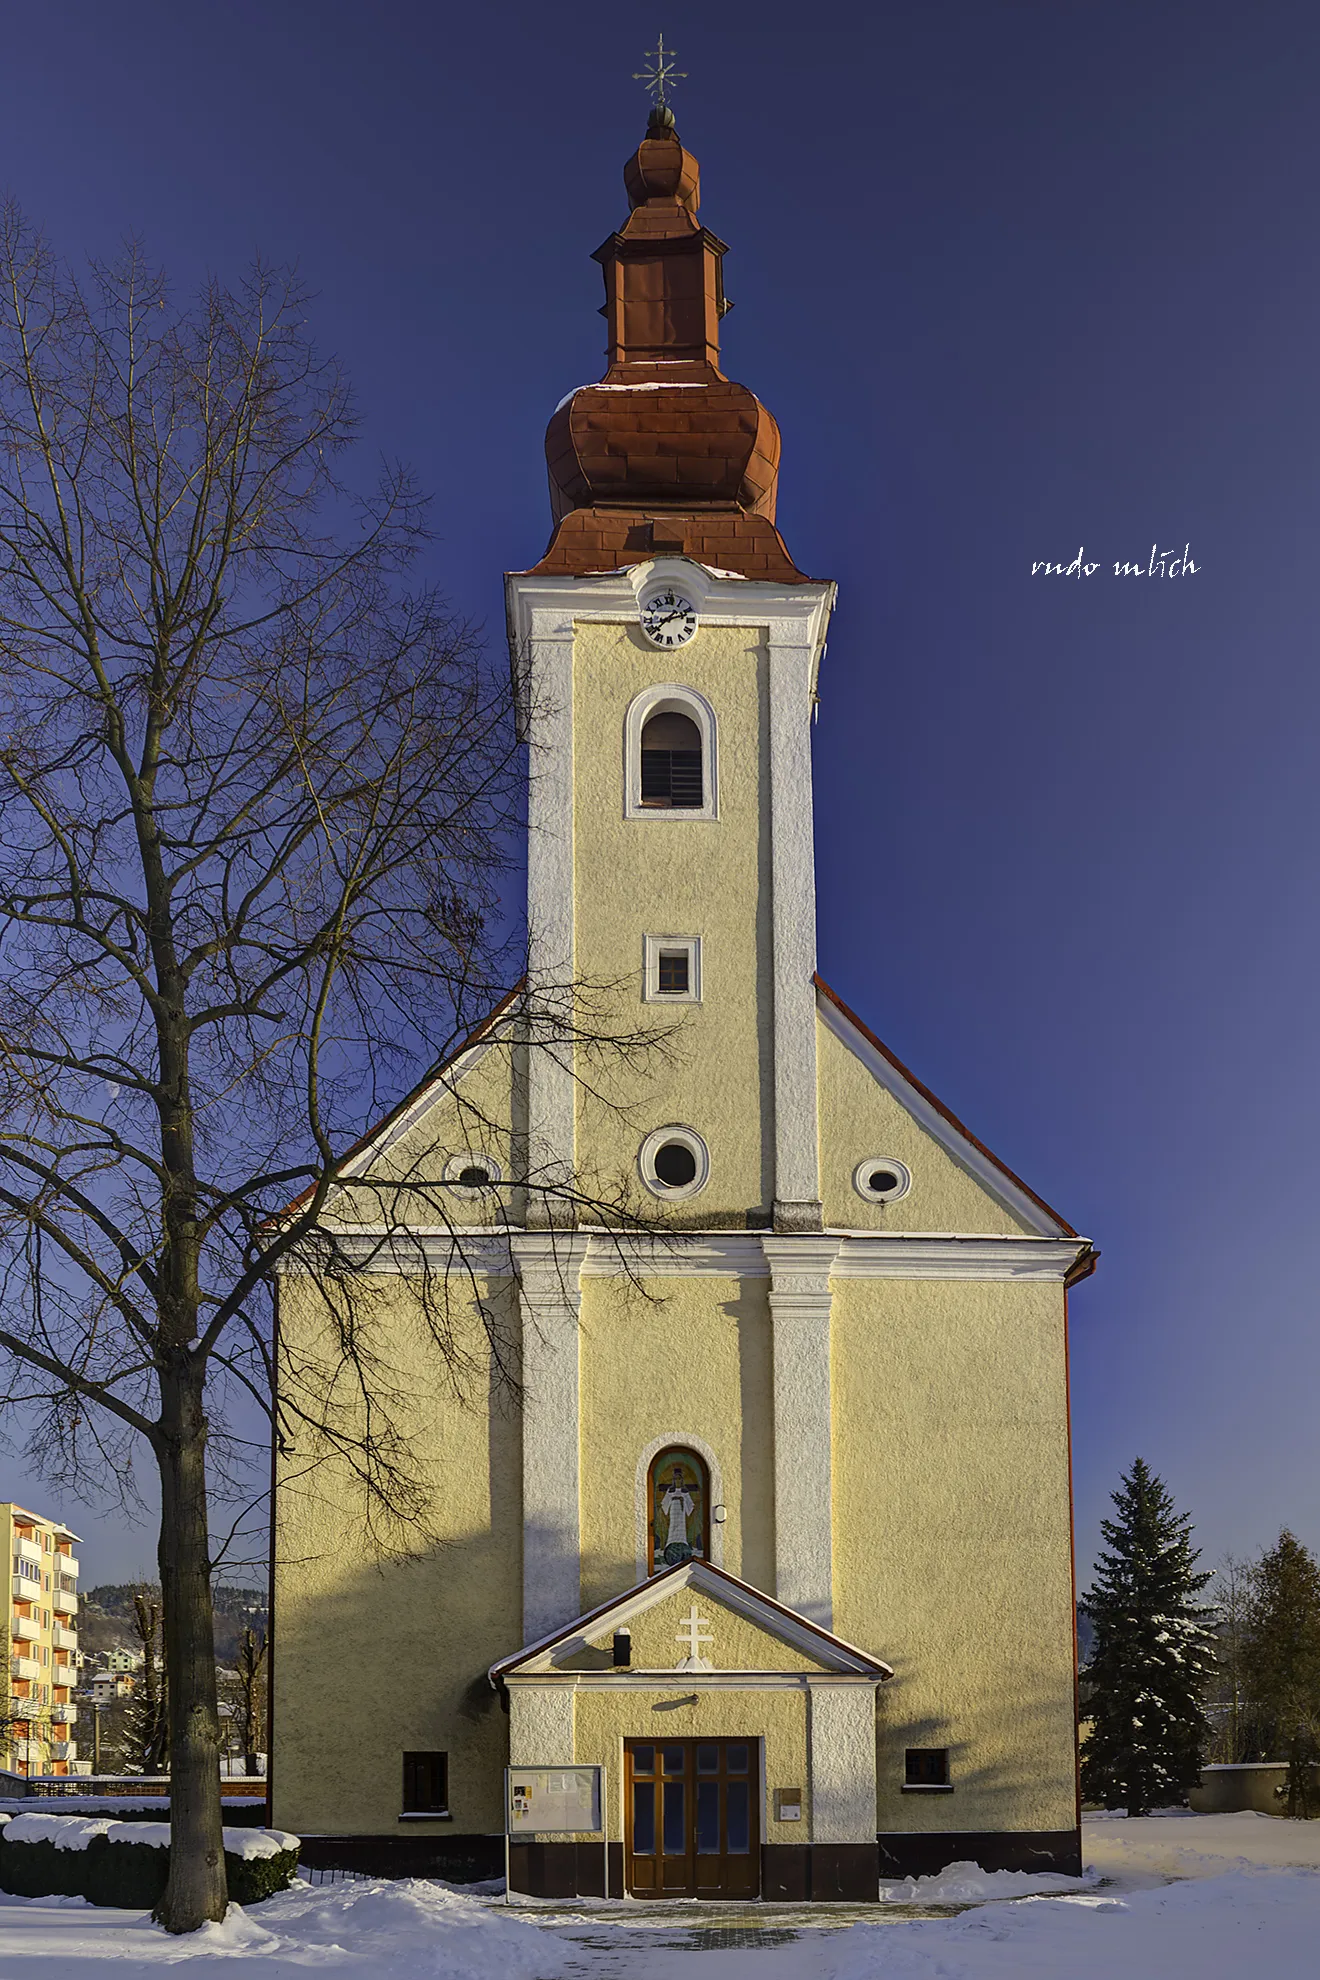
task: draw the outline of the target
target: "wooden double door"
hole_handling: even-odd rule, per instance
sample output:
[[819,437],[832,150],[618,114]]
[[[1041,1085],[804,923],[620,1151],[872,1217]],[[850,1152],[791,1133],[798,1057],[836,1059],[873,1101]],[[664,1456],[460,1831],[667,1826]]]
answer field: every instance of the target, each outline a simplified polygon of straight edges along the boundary
[[756,1897],[760,1887],[759,1743],[745,1739],[625,1741],[625,1877],[628,1893],[638,1897]]

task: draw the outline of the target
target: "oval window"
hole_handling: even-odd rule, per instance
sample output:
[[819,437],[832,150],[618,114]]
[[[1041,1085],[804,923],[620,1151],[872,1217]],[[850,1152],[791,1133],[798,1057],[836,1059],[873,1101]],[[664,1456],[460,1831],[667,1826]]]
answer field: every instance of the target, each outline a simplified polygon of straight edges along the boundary
[[895,1201],[907,1194],[911,1186],[911,1174],[906,1165],[894,1158],[877,1156],[866,1158],[856,1166],[853,1177],[853,1185],[858,1194],[868,1201],[881,1204]]

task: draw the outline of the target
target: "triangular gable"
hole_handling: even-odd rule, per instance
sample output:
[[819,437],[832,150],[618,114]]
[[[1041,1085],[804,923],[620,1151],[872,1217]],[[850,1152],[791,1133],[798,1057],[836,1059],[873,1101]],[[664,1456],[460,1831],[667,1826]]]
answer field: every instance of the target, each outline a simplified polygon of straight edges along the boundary
[[[343,1159],[341,1173],[348,1178],[366,1174],[395,1144],[414,1129],[432,1107],[450,1095],[459,1083],[478,1065],[502,1028],[502,1020],[511,1021],[515,1006],[526,987],[526,978],[520,980],[484,1019],[478,1023],[429,1076],[391,1108],[380,1121],[360,1136]],[[267,1220],[271,1225],[293,1214],[314,1191],[311,1184],[280,1211]]]
[[878,1038],[817,973],[817,1008],[821,1021],[937,1144],[1006,1210],[1039,1236],[1076,1237],[1079,1233],[985,1146]]
[[827,1672],[884,1680],[893,1675],[891,1667],[837,1637],[733,1575],[705,1561],[690,1560],[664,1570],[538,1641],[527,1645],[490,1667],[489,1680],[495,1687],[511,1675],[531,1676],[562,1668],[564,1660],[589,1651],[594,1641],[616,1630],[628,1629],[637,1618],[675,1594],[688,1589],[741,1617],[780,1642],[816,1662]]

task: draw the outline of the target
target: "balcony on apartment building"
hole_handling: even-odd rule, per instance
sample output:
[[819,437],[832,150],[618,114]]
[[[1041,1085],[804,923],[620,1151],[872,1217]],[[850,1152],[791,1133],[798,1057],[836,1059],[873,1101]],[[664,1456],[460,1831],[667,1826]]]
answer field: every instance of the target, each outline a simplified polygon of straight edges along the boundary
[[77,1745],[75,1740],[57,1740],[52,1743],[51,1750],[52,1758],[57,1761],[71,1761],[77,1759]]
[[71,1616],[77,1613],[78,1601],[76,1593],[63,1588],[56,1588],[51,1597],[52,1605],[56,1612]]
[[11,1586],[13,1597],[18,1600],[31,1601],[39,1601],[41,1597],[41,1577],[31,1578],[25,1575],[15,1574],[11,1578]]
[[11,1619],[11,1634],[14,1638],[29,1641],[38,1639],[40,1635],[39,1624],[31,1617],[14,1614]]
[[56,1686],[64,1686],[72,1688],[78,1683],[80,1674],[72,1664],[56,1662],[51,1668],[51,1683]]
[[18,1680],[38,1681],[41,1676],[41,1666],[36,1659],[20,1656],[12,1656],[10,1662],[10,1670],[11,1678]]
[[76,1651],[78,1644],[78,1636],[76,1630],[67,1627],[56,1620],[52,1629],[52,1640],[54,1647],[58,1650],[65,1650]]
[[42,1554],[39,1543],[18,1533],[14,1539],[15,1556],[40,1567]]
[[53,1565],[61,1575],[76,1580],[79,1573],[79,1564],[76,1558],[69,1554],[58,1552],[53,1556]]
[[77,1707],[72,1704],[62,1704],[56,1703],[49,1706],[49,1713],[52,1723],[70,1725],[77,1723],[78,1714]]

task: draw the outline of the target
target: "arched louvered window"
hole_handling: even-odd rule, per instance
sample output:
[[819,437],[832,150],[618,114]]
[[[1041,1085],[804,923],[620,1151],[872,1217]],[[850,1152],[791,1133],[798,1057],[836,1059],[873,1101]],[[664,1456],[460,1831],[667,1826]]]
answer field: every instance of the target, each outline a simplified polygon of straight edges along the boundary
[[718,816],[716,719],[712,706],[697,690],[680,684],[654,684],[635,697],[626,713],[624,744],[624,812],[627,817],[674,821],[713,820]]
[[643,728],[641,740],[641,801],[644,806],[697,809],[703,806],[704,790],[701,734],[695,722],[684,713],[666,711],[653,714]]

